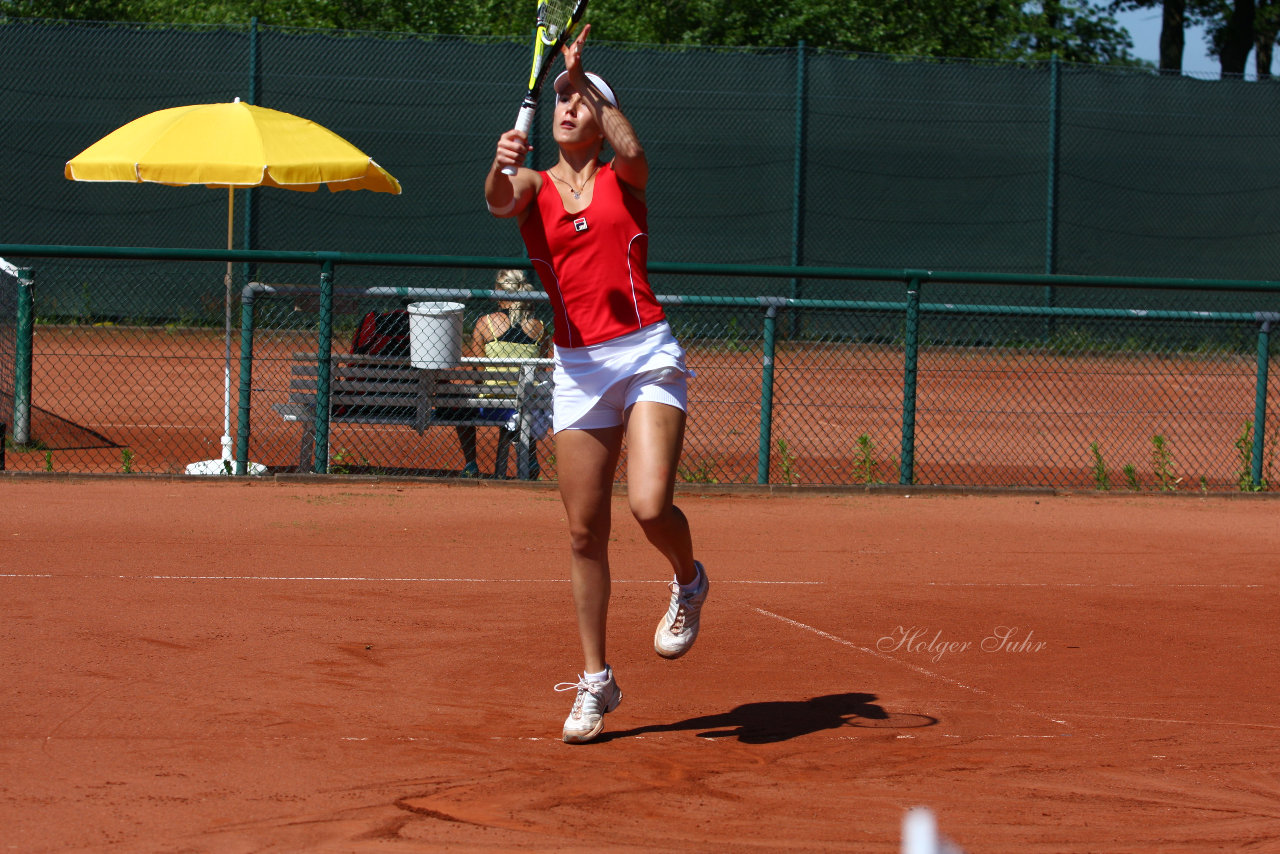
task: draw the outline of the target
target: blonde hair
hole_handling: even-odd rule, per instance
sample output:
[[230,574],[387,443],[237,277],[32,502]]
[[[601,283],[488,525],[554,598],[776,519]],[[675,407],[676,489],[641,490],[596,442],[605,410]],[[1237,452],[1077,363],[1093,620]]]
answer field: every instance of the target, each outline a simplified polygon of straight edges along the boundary
[[[520,293],[532,291],[533,286],[525,272],[519,269],[506,269],[498,272],[495,282],[495,289],[509,293]],[[526,301],[512,301],[512,306],[508,310],[508,315],[513,326],[519,327],[528,319],[533,316]]]

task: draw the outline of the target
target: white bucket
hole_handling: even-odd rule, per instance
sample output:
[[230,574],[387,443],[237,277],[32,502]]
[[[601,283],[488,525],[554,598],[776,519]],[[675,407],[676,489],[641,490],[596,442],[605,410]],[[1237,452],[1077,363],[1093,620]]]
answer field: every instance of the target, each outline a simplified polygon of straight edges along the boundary
[[464,305],[451,302],[417,302],[408,305],[409,319],[410,355],[412,367],[438,369],[455,367],[460,363]]

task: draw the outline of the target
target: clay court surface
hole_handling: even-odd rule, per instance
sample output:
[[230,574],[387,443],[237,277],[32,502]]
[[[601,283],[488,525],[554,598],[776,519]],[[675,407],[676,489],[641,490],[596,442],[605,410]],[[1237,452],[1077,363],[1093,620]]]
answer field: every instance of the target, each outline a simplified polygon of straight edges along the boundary
[[1275,499],[1112,495],[747,492],[680,494],[713,582],[700,641],[687,658],[668,663],[652,653],[652,629],[664,607],[666,569],[643,542],[618,495],[610,658],[626,696],[597,744],[568,747],[557,736],[573,695],[551,690],[581,668],[568,587],[561,503],[553,488],[486,483],[274,479],[218,483],[166,478],[0,478],[0,673],[0,848],[17,851],[294,852],[688,850],[897,852],[902,811],[915,804],[933,807],[944,831],[971,853],[1280,851],[1280,722],[1276,721],[1279,527]]

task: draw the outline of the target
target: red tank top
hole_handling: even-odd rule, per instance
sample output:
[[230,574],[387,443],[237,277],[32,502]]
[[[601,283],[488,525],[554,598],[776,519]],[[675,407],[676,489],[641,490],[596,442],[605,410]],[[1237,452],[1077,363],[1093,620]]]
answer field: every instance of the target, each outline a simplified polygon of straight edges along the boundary
[[550,174],[542,172],[542,184],[520,229],[530,258],[550,297],[555,313],[553,342],[559,347],[579,347],[608,341],[665,319],[647,279],[647,207],[623,188],[610,163],[597,171],[591,204],[576,214],[567,213]]

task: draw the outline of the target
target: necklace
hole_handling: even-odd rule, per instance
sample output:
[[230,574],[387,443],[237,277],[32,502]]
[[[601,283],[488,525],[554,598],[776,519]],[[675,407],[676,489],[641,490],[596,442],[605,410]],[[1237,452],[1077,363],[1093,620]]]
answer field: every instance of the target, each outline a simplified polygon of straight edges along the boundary
[[568,187],[575,200],[580,200],[581,194],[594,177],[599,167],[596,167],[583,183],[580,188],[576,188],[568,181],[560,177],[553,172],[549,170],[548,171],[552,178]]

